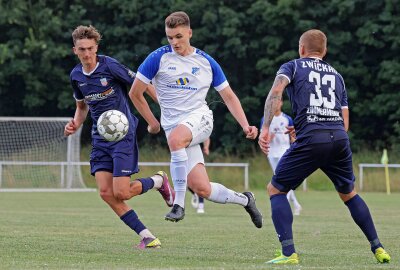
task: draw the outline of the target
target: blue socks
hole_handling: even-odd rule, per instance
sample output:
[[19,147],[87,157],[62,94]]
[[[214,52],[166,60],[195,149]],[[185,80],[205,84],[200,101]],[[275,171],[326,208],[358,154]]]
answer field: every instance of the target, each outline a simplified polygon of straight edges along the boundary
[[149,178],[144,178],[136,179],[142,183],[142,190],[141,194],[145,193],[146,192],[154,187],[154,180],[152,178],[148,177]]
[[357,194],[352,198],[345,203],[349,210],[354,221],[361,229],[367,238],[371,245],[371,252],[375,253],[376,248],[383,247],[378,238],[376,230],[368,207],[362,198]]
[[136,213],[131,209],[121,216],[120,219],[128,226],[138,234],[146,228],[142,222],[139,219]]
[[295,252],[292,229],[293,217],[292,211],[290,207],[289,201],[287,199],[286,194],[277,194],[270,197],[272,216],[273,223],[280,242],[281,242],[283,255],[288,256],[292,255]]

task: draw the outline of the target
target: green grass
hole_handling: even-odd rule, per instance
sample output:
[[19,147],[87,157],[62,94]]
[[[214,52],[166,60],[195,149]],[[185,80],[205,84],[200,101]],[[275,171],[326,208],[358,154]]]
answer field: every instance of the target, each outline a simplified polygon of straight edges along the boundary
[[370,207],[381,240],[392,257],[392,262],[388,265],[378,265],[369,249],[369,244],[359,229],[353,222],[346,208],[334,192],[302,191],[296,193],[303,206],[303,215],[294,217],[294,233],[297,250],[300,256],[301,264],[297,266],[268,266],[264,262],[272,258],[275,251],[279,246],[270,217],[270,206],[266,195],[261,191],[256,191],[257,202],[265,218],[265,223],[263,229],[258,229],[253,226],[247,214],[239,205],[220,205],[206,202],[206,214],[198,215],[190,206],[188,193],[186,218],[177,224],[162,220],[168,209],[157,192],[151,191],[145,195],[133,198],[129,202],[149,229],[159,237],[163,245],[161,249],[141,251],[132,249],[132,245],[138,242],[139,238],[122,223],[96,193],[0,193],[0,269],[297,269],[400,269],[400,243],[399,239],[400,215],[398,208],[400,204],[400,194],[366,193],[361,194]]

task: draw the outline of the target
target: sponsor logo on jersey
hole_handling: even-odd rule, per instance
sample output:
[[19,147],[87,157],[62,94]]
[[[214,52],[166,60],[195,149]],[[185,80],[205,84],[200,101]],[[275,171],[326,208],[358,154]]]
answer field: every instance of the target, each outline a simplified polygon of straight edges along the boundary
[[318,117],[315,115],[310,115],[308,116],[307,117],[307,122],[314,122],[318,121]]
[[192,74],[196,76],[200,74],[200,68],[198,67],[192,67]]
[[178,78],[180,79],[176,80],[176,84],[179,85],[185,85],[189,83],[189,79],[187,78]]
[[166,85],[170,88],[177,89],[187,90],[191,90],[195,91],[199,88],[187,86],[188,82],[189,84],[189,79],[187,78],[180,78],[174,82],[176,83],[174,84],[170,84]]
[[169,65],[168,70],[171,70],[176,71],[176,67],[174,66],[170,66]]
[[80,87],[86,86],[88,84],[86,83],[80,83],[79,86]]
[[101,78],[100,81],[102,86],[107,86],[108,84],[108,82],[106,78]]
[[89,102],[90,101],[94,101],[106,99],[109,96],[115,93],[115,90],[112,88],[109,89],[101,93],[98,93],[85,96],[85,101]]

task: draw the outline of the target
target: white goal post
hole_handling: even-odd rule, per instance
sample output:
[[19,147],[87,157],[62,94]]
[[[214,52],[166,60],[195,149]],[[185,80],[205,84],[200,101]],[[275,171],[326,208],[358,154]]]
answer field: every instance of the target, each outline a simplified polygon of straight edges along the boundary
[[386,164],[388,165],[380,164],[362,163],[361,163],[357,166],[359,166],[359,187],[361,192],[363,190],[364,182],[363,180],[364,176],[363,169],[366,168],[385,168],[386,165],[389,168],[400,168],[400,164]]
[[80,142],[81,128],[72,136],[65,137],[63,133],[65,124],[72,118],[42,117],[0,117],[0,191],[92,191],[95,189],[87,189],[82,178],[80,166],[73,163],[80,161]]

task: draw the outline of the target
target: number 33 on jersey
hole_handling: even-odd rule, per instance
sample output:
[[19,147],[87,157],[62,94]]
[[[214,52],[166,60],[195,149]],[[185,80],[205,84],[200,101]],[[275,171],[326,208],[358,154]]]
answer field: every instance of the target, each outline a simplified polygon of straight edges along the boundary
[[[290,61],[282,65],[276,74],[286,77],[289,82],[286,90],[290,100],[294,101],[292,105],[292,110],[295,116],[294,123],[298,137],[314,129],[322,129],[343,128],[342,108],[348,108],[347,94],[343,78],[336,70],[323,60],[316,58],[303,58]],[[296,93],[294,89],[302,89]]]

